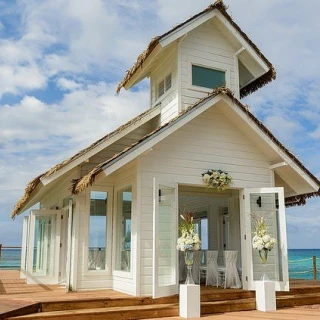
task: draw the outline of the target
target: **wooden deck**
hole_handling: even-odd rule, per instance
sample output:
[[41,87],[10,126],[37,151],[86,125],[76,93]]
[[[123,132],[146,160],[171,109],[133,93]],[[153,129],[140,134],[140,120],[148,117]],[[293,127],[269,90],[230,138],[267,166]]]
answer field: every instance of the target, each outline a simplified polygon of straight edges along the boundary
[[[201,319],[210,320],[295,320],[299,319],[304,320],[316,320],[320,319],[320,305],[315,305],[313,306],[306,306],[291,308],[281,309],[274,312],[267,312],[267,313],[259,311],[246,311],[225,313],[210,315],[205,315],[201,317]],[[184,318],[176,317],[166,317],[161,320],[181,320]],[[157,320],[155,318],[148,320]]]
[[[111,319],[125,319],[127,315],[130,319],[133,311],[137,314],[135,319],[139,319],[138,313],[144,314],[142,318],[155,318],[178,315],[178,296],[174,296],[155,300],[147,297],[142,298],[134,297],[111,290],[72,292],[66,293],[65,287],[56,285],[27,285],[24,280],[19,278],[19,272],[0,270],[0,319],[7,317],[35,313],[41,310],[47,316],[42,318],[39,313],[37,319],[55,319],[59,313],[65,312],[63,318],[68,320],[68,313],[71,318],[77,315],[77,319],[105,319],[107,311]],[[235,315],[239,310],[255,310],[255,296],[254,292],[237,289],[225,289],[201,286],[202,315],[236,311],[230,317],[221,319],[237,319]],[[287,293],[277,293],[277,308],[313,304],[320,304],[320,281],[291,280],[290,283],[291,291]],[[310,312],[302,308],[303,312],[315,313],[320,320],[320,310],[314,308]],[[254,311],[250,311],[247,317],[257,317],[261,314]],[[281,310],[281,317],[269,319],[287,319],[285,311]],[[241,311],[241,319],[247,319]],[[220,319],[216,314],[214,319]]]

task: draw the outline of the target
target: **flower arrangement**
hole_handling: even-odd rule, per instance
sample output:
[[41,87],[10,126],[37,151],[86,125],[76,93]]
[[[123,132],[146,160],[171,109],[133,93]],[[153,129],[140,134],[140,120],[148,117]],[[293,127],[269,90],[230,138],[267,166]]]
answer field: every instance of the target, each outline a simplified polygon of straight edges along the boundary
[[255,217],[256,222],[255,225],[254,238],[253,236],[252,243],[253,249],[255,249],[259,251],[259,255],[261,260],[263,264],[267,263],[267,260],[268,252],[271,251],[276,243],[276,239],[267,234],[267,228],[266,223],[263,216],[259,216],[261,217]]
[[199,236],[195,231],[195,225],[193,222],[193,214],[191,213],[186,213],[182,215],[181,214],[182,221],[183,220],[179,228],[181,232],[181,237],[178,238],[177,243],[177,249],[181,251],[187,251],[200,250],[201,244],[201,240],[200,242]]
[[225,190],[229,189],[231,184],[232,184],[232,178],[228,173],[221,170],[214,170],[212,169],[202,174],[203,180],[208,186],[210,188],[212,188],[219,192],[225,191]]

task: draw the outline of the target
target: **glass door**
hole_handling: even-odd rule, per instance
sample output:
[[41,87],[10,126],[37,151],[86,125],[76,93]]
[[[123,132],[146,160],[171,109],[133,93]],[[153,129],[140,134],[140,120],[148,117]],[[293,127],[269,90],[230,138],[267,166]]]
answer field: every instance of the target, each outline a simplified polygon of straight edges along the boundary
[[61,210],[35,210],[30,212],[30,220],[29,239],[27,263],[27,283],[38,283],[51,284],[58,283],[59,271],[60,240],[61,216]]
[[178,233],[178,208],[177,204],[178,194],[178,188],[176,183],[160,183],[154,179],[154,194],[153,198],[154,202],[153,211],[153,298],[168,296],[178,293],[178,252],[176,248],[176,245]]
[[[261,279],[264,269],[270,280],[275,281],[277,291],[289,291],[288,266],[287,247],[286,224],[284,198],[283,188],[261,188],[259,189],[245,189],[243,193],[244,207],[244,223],[242,229],[243,237],[245,240],[245,249],[242,257],[245,280],[247,280],[247,289],[255,290],[255,282]],[[269,236],[276,239],[276,243],[271,251],[267,251],[268,255],[266,266],[264,268],[259,255],[259,250],[253,248],[252,243],[256,223],[262,216]]]

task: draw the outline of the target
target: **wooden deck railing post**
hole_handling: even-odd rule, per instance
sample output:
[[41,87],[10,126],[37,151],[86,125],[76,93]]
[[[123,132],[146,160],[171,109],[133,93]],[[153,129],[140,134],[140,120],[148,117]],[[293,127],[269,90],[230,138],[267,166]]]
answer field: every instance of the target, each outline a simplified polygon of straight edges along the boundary
[[313,256],[313,279],[316,280],[317,280],[317,269],[316,256]]

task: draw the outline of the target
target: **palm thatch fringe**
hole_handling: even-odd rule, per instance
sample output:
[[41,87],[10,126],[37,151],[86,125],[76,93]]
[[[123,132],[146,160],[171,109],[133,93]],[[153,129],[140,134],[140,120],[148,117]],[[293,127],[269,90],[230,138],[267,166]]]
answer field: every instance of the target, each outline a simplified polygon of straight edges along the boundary
[[282,150],[306,173],[320,186],[320,181],[303,165],[301,161],[296,158],[271,132],[267,127],[250,112],[248,107],[244,105],[235,97],[230,89],[222,87],[216,89],[212,92],[206,97],[201,99],[195,104],[191,106],[174,118],[169,122],[159,127],[152,132],[145,136],[141,139],[106,161],[100,164],[89,172],[88,174],[72,185],[72,192],[76,194],[82,191],[90,185],[92,185],[97,175],[109,164],[114,161],[119,157],[130,151],[137,146],[142,142],[148,139],[161,130],[163,130],[169,125],[179,120],[181,116],[191,111],[198,106],[211,98],[221,94],[228,96],[254,123]]
[[307,200],[308,199],[320,196],[320,188],[317,192],[309,193],[301,195],[294,196],[286,198],[285,199],[285,203],[286,207],[291,207],[305,205]]
[[194,20],[205,13],[212,11],[216,9],[220,11],[220,12],[251,46],[261,58],[269,67],[269,71],[248,85],[241,89],[241,98],[246,96],[262,87],[276,78],[276,73],[274,68],[270,62],[263,54],[260,50],[251,40],[247,35],[235,22],[232,18],[227,12],[228,7],[223,3],[223,0],[217,0],[216,2],[208,6],[207,8],[171,29],[165,33],[152,39],[147,47],[138,57],[134,65],[127,71],[125,76],[118,86],[116,91],[118,95],[121,90],[130,80],[133,76],[139,69],[143,67],[143,64],[149,56],[159,43],[159,41],[173,32],[178,29],[189,23],[190,21]]
[[32,193],[36,188],[40,182],[41,178],[49,177],[73,161],[82,156],[96,147],[102,143],[106,142],[108,140],[125,129],[138,122],[145,116],[153,111],[152,109],[149,109],[135,117],[130,120],[123,125],[117,128],[117,129],[106,135],[92,144],[88,147],[80,151],[73,156],[67,159],[56,165],[36,178],[29,182],[22,197],[17,203],[14,208],[11,214],[11,218],[20,213],[20,211],[28,201],[32,195]]
[[11,218],[14,218],[15,216],[28,201],[32,193],[40,183],[40,178],[43,176],[41,175],[40,175],[34,179],[27,184],[23,197],[17,202],[11,214]]
[[243,98],[256,91],[260,88],[276,79],[276,71],[273,66],[272,66],[267,73],[263,74],[263,75],[256,79],[248,85],[240,89],[240,97]]

